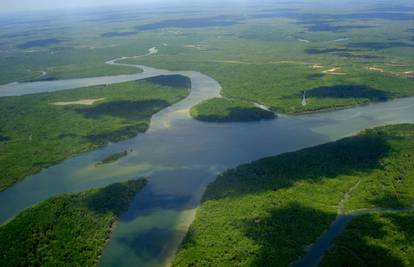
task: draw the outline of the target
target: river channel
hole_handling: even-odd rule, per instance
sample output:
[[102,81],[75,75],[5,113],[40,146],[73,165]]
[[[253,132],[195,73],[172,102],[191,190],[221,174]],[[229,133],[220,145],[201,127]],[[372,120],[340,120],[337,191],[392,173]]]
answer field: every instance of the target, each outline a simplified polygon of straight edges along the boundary
[[[25,83],[16,83],[0,86],[0,96],[7,96],[68,89],[101,84],[115,83],[140,79],[158,75],[181,74],[191,78],[192,90],[187,98],[161,111],[153,116],[148,131],[131,139],[117,143],[112,143],[100,149],[71,158],[29,177],[0,193],[0,224],[5,222],[26,208],[52,196],[66,192],[77,192],[139,177],[148,177],[149,183],[135,198],[127,211],[116,225],[112,237],[101,258],[100,266],[164,266],[170,262],[193,217],[201,196],[207,185],[223,170],[261,158],[320,144],[339,139],[356,133],[365,128],[405,122],[414,122],[414,97],[399,99],[342,110],[294,116],[280,115],[275,120],[244,123],[206,123],[191,119],[188,113],[190,107],[205,99],[218,96],[221,89],[219,83],[206,75],[191,71],[168,71],[134,65],[143,69],[142,73],[135,74],[66,80]],[[127,156],[113,163],[96,167],[95,163],[109,155],[126,150],[131,151]],[[108,64],[116,64],[114,60]]]

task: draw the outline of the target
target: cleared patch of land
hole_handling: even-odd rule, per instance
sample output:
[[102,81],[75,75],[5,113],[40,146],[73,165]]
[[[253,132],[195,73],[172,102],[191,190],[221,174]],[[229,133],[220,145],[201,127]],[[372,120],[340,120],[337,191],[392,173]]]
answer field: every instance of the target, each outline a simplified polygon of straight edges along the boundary
[[[384,208],[413,208],[414,198],[414,167],[411,163],[414,153],[414,124],[403,124],[367,130],[356,136],[347,138],[334,142],[274,157],[267,158],[229,170],[222,174],[208,188],[203,198],[202,203],[174,262],[175,266],[287,266],[304,254],[304,249],[311,244],[327,229],[338,213],[345,213],[363,209]],[[403,247],[412,252],[413,245],[406,240],[394,249],[391,245],[398,241],[392,232],[385,231],[382,239],[387,241],[378,257],[388,263],[397,263],[387,266],[410,266],[405,264],[412,254],[391,253]],[[365,242],[361,250],[370,249],[374,251],[377,243]],[[369,226],[361,229],[361,236],[371,234]],[[348,245],[359,251],[358,244],[349,239]],[[347,202],[342,200],[348,193]],[[401,229],[399,233],[403,234],[405,230]]]
[[96,103],[97,102],[105,100],[105,98],[100,98],[96,99],[84,99],[71,101],[61,102],[57,102],[52,103],[50,104],[60,106],[73,105],[92,105]]
[[120,215],[126,210],[131,200],[146,185],[146,180],[140,179],[127,182],[113,184],[106,187],[73,194],[65,194],[51,198],[32,207],[22,212],[5,225],[0,226],[0,262],[5,266],[96,266],[113,228]]

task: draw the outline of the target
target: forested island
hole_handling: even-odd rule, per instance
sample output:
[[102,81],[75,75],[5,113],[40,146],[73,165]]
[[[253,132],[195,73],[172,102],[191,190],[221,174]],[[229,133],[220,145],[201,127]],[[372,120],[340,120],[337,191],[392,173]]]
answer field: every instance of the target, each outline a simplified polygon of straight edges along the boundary
[[98,162],[97,162],[95,166],[98,166],[108,164],[114,162],[115,162],[120,159],[127,156],[128,155],[128,151],[124,151],[120,152],[114,153],[108,156],[102,160]]
[[191,116],[198,120],[210,122],[236,122],[266,120],[274,119],[276,116],[274,112],[260,108],[249,102],[242,101],[238,100],[230,100],[223,98],[214,98],[205,101],[191,108],[190,112]]

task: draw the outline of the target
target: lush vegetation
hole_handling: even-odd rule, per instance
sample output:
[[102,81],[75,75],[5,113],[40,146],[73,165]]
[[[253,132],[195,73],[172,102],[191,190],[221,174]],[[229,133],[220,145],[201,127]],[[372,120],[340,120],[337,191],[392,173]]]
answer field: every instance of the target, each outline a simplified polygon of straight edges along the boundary
[[[151,116],[160,110],[182,99],[189,94],[189,88],[178,87],[174,84],[179,80],[184,84],[189,84],[189,79],[182,76],[172,76],[174,87],[159,84],[151,80],[137,81],[54,92],[0,98],[0,136],[0,191],[26,176],[37,172],[66,158],[98,147],[106,144],[130,138],[144,131],[148,128]],[[71,104],[71,101],[90,100],[99,100],[91,105]]]
[[66,194],[51,198],[24,211],[8,223],[0,227],[0,261],[2,266],[95,266],[99,259],[105,245],[110,236],[114,224],[122,212],[126,210],[130,202],[136,194],[147,183],[143,178],[122,183],[116,183],[100,189],[95,189],[79,193]]
[[108,164],[116,161],[122,158],[127,156],[128,152],[126,151],[121,151],[123,152],[119,152],[112,154],[100,161],[96,164],[97,166],[105,164]]
[[102,64],[98,65],[66,65],[58,67],[47,67],[45,71],[45,75],[41,74],[37,76],[26,79],[20,80],[18,81],[24,82],[45,81],[67,79],[72,79],[92,77],[103,76],[108,76],[124,74],[130,74],[139,73],[143,71],[137,68],[122,66],[114,66]]
[[364,266],[387,267],[392,266],[397,267],[410,266],[414,266],[414,212],[395,212],[393,213],[377,213],[358,217],[353,220],[335,241],[332,248],[326,254],[320,265],[322,267],[340,267],[351,266],[360,267]]
[[[53,80],[92,77],[101,76],[138,73],[143,71],[139,68],[122,66],[113,66],[104,63],[110,58],[101,51],[99,53],[85,49],[75,50],[75,51],[65,50],[53,53],[47,52],[28,53],[14,52],[12,57],[3,56],[0,60],[0,84],[5,84],[17,81],[25,82],[32,81]],[[7,49],[4,53],[8,53]]]
[[249,102],[237,100],[221,98],[214,98],[205,101],[191,108],[190,112],[191,116],[199,120],[205,121],[218,122],[227,122],[248,121],[252,121],[264,119],[271,119],[275,118],[274,112],[268,111],[258,107]]
[[[241,109],[246,102],[262,104],[277,112],[297,113],[345,107],[377,101],[382,101],[396,97],[412,96],[414,84],[414,46],[412,33],[413,5],[407,2],[399,6],[393,3],[382,3],[381,11],[373,4],[344,1],[341,6],[334,9],[328,3],[307,1],[293,4],[283,1],[250,6],[247,11],[224,5],[206,10],[201,15],[195,6],[184,10],[176,8],[167,13],[161,9],[148,12],[138,9],[112,10],[108,13],[79,14],[32,22],[33,18],[26,18],[32,23],[16,23],[5,20],[0,37],[0,83],[26,80],[71,78],[136,72],[137,68],[104,65],[105,60],[125,56],[144,55],[150,47],[157,47],[158,54],[147,57],[136,58],[128,61],[157,67],[179,70],[197,70],[210,75],[220,82],[223,88],[222,96],[243,101]],[[220,116],[222,109],[212,101],[203,104],[208,105]],[[309,92],[307,104],[302,106],[302,91]]]
[[[368,70],[366,65],[359,66],[342,63],[338,69],[337,74],[326,72],[331,67],[326,66],[319,68],[314,68],[312,61],[302,63],[298,62],[272,63],[266,62],[254,64],[223,62],[170,61],[168,57],[155,57],[157,58],[140,59],[141,63],[151,64],[172,69],[185,69],[197,70],[207,74],[219,81],[223,88],[222,95],[229,99],[243,100],[241,108],[248,103],[257,103],[268,106],[271,110],[286,113],[298,113],[340,108],[373,102],[383,101],[398,97],[410,96],[414,94],[414,80],[403,75],[394,75]],[[215,111],[219,117],[223,110],[213,101],[204,103],[203,108]],[[307,97],[307,104],[302,106],[302,97],[305,90]],[[138,62],[129,60],[128,62]]]
[[[408,30],[412,14],[412,7],[396,10],[391,4],[388,12],[378,12],[365,6],[346,3],[334,10],[320,3],[303,3],[292,6],[288,4],[278,3],[266,12],[253,9],[249,10],[253,14],[249,17],[224,16],[227,21],[236,22],[220,28],[204,28],[195,30],[182,26],[181,34],[167,34],[161,41],[169,44],[165,47],[159,46],[159,52],[157,56],[124,61],[138,63],[176,70],[197,70],[213,77],[223,86],[222,95],[229,99],[243,100],[242,108],[245,102],[264,104],[274,111],[289,113],[298,113],[341,108],[414,95],[413,67],[414,45],[411,40],[412,32]],[[203,109],[214,111],[219,118],[223,110],[213,101],[203,103]],[[308,96],[306,105],[302,105],[302,95],[305,90]]]
[[371,129],[356,136],[295,152],[267,158],[227,171],[221,175],[208,187],[194,221],[176,257],[174,266],[287,266],[303,254],[305,246],[311,244],[330,224],[335,218],[346,192],[357,185],[352,192],[349,200],[344,203],[344,210],[348,212],[361,209],[414,207],[414,168],[412,161],[414,154],[414,125],[405,124]]

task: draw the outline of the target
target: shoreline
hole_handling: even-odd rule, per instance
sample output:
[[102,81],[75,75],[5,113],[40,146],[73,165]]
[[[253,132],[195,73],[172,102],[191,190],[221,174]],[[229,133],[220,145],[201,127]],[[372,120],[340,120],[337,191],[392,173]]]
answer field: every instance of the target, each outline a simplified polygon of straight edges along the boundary
[[[198,72],[179,72],[181,74],[194,79],[196,82],[193,87],[198,89],[194,91],[192,89],[189,95],[193,97],[188,97],[165,109],[163,109],[151,117],[150,129],[155,127],[155,129],[165,129],[164,124],[167,123],[168,124],[175,119],[169,114],[177,114],[173,112],[175,112],[178,110],[182,110],[189,105],[193,105],[193,102],[203,98],[210,98],[219,93],[220,87],[218,82],[212,79],[205,75]],[[175,247],[173,246],[170,247],[172,251],[172,256],[179,249],[179,245]],[[172,72],[164,71],[163,74],[168,74],[179,73],[177,72]],[[203,96],[198,96],[196,95],[201,92],[205,92]],[[185,117],[187,120],[187,116],[181,115],[179,116],[181,119]],[[116,225],[113,229],[113,231],[117,231]],[[168,239],[167,242],[175,242],[170,239]],[[125,226],[119,225],[121,230]],[[163,257],[161,257],[161,261],[165,262]],[[153,69],[149,68],[151,74]],[[69,186],[69,188],[64,190],[71,190]],[[41,178],[46,175],[42,174]],[[146,143],[138,143],[142,145]],[[191,216],[187,218],[191,220]],[[192,95],[193,91],[196,94]],[[145,135],[140,135],[141,138]],[[279,153],[278,150],[274,153]],[[159,75],[158,71],[156,75]],[[177,244],[181,244],[181,240],[180,242]],[[171,254],[167,252],[169,256]],[[158,162],[153,163],[157,164]],[[90,176],[93,177],[93,174]],[[167,262],[168,265],[168,259]]]

